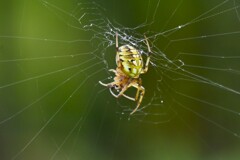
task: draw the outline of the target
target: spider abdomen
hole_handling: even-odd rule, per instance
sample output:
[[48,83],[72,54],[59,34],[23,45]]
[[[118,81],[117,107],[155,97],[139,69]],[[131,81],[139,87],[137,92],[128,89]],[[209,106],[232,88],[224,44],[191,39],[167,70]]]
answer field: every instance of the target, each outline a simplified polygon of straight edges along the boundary
[[119,48],[117,52],[118,52],[116,59],[117,63],[123,72],[128,76],[132,78],[138,78],[141,73],[143,66],[142,57],[138,50],[133,47],[129,45],[125,45],[120,47]]

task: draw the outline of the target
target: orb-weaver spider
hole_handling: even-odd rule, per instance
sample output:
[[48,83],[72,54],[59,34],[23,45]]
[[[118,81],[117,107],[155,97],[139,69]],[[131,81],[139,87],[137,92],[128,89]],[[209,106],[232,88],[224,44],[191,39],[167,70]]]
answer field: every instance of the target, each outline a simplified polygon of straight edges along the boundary
[[[116,57],[116,62],[117,66],[116,70],[112,69],[108,70],[115,73],[114,81],[110,83],[106,84],[105,84],[100,81],[99,82],[100,84],[109,88],[110,92],[114,97],[118,98],[121,96],[123,96],[128,99],[134,101],[138,101],[136,108],[129,114],[131,114],[135,113],[139,107],[142,101],[145,91],[144,87],[142,86],[142,82],[140,77],[140,73],[141,74],[147,73],[150,60],[150,58],[151,50],[147,39],[145,35],[144,35],[147,47],[148,47],[148,56],[145,65],[145,67],[143,67],[143,62],[142,57],[138,50],[133,47],[129,45],[124,45],[120,47],[118,47],[118,33],[116,33],[116,48],[117,52]],[[124,94],[124,92],[130,87],[135,87],[137,90],[135,98],[130,97]],[[118,95],[114,94],[111,88],[115,88],[119,93]]]

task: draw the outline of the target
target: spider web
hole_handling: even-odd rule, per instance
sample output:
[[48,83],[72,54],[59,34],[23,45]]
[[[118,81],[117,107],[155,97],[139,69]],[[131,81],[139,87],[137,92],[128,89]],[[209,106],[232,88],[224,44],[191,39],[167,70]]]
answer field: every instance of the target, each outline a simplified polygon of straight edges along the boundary
[[[135,1],[130,2],[120,1],[109,2],[105,1],[75,1],[63,2],[55,0],[14,2],[14,4],[1,2],[1,8],[0,55],[1,75],[0,84],[1,110],[0,118],[2,155],[3,159],[160,159],[175,159],[180,156],[184,159],[238,159],[240,125],[239,103],[240,87],[239,82],[240,64],[239,47],[240,23],[239,8],[240,2],[236,0],[204,1],[193,2],[188,0],[170,1],[163,0]],[[142,76],[143,84],[146,92],[139,110],[133,115],[128,115],[136,107],[136,102],[131,102],[125,98],[115,99],[108,90],[99,84],[100,80],[106,83],[113,81],[113,74],[107,70],[116,68],[115,59],[115,35],[117,31],[119,38],[119,45],[128,44],[137,48],[145,60],[147,56],[147,47],[144,41],[144,34],[148,37],[152,52],[150,68],[148,72]],[[128,89],[127,94],[134,97],[136,90]],[[176,154],[172,155],[173,149]]]

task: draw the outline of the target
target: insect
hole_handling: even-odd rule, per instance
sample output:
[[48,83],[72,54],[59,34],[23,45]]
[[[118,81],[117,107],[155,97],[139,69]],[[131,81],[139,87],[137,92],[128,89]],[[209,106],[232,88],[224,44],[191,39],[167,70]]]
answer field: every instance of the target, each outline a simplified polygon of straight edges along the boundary
[[[139,76],[147,72],[150,60],[151,50],[146,36],[144,35],[146,43],[148,50],[148,54],[146,62],[144,67],[142,56],[139,51],[135,48],[129,45],[124,45],[120,47],[118,45],[118,33],[116,33],[116,62],[117,66],[116,70],[112,69],[108,70],[115,73],[114,81],[110,83],[106,84],[105,84],[100,81],[98,82],[102,85],[109,88],[110,92],[114,97],[118,98],[121,96],[123,96],[128,99],[134,101],[138,101],[137,104],[136,108],[130,113],[131,115],[137,111],[141,103],[145,93],[145,89],[142,85],[142,81],[140,77]],[[133,87],[137,89],[136,93],[135,98],[133,98],[123,93],[130,87]],[[117,95],[111,90],[114,89],[118,91]]]

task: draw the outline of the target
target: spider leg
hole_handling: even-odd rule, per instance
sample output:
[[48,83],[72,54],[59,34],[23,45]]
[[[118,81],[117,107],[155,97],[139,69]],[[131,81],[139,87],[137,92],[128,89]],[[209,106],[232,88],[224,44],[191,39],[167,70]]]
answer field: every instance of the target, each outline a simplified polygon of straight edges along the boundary
[[113,87],[115,83],[114,82],[108,83],[106,84],[100,81],[98,82],[103,86],[110,88],[112,88]]
[[[117,98],[118,98],[124,94],[124,93],[128,88],[127,84],[126,86],[123,87],[121,91],[116,97]],[[127,97],[128,97],[128,96],[127,95]],[[130,98],[130,97],[129,96],[129,98]]]
[[130,100],[135,101],[135,99],[124,94],[118,95],[116,95],[112,90],[112,88],[109,88],[110,93],[116,98],[119,98],[121,95]]
[[145,66],[141,73],[142,73],[142,74],[147,72],[148,70],[148,68],[150,60],[150,56],[152,52],[150,48],[149,43],[146,36],[144,35],[147,47],[148,47],[148,56],[146,61]]
[[110,72],[112,72],[116,73],[116,70],[113,69],[109,69]]
[[[143,97],[145,93],[145,91],[144,87],[141,86],[141,81],[135,81],[131,83],[128,86],[123,88],[121,92],[117,95],[116,96],[113,92],[112,95],[113,95],[117,98],[121,96],[123,96],[128,99],[133,101],[137,101],[138,99],[138,102],[136,108],[129,114],[131,115],[137,111],[142,101]],[[128,88],[132,87],[133,87],[137,89],[137,92],[135,98],[133,98],[124,94],[124,93]],[[111,89],[110,91],[112,92]]]
[[[115,98],[119,98],[120,96],[124,96],[126,98],[130,100],[135,101],[138,99],[138,102],[136,108],[130,113],[131,115],[136,112],[140,105],[142,101],[145,91],[144,87],[143,87],[139,84],[136,82],[131,83],[123,88],[119,94],[117,95],[112,91],[112,87],[109,86],[113,86],[113,84],[112,83],[106,84],[105,84],[100,81],[99,82],[99,83],[105,86],[109,87],[110,94],[111,93]],[[129,87],[133,87],[137,88],[137,91],[135,99],[131,97],[124,94],[124,93]],[[138,98],[139,96],[139,100]]]
[[118,46],[118,33],[116,31],[116,48],[117,52],[119,47]]
[[118,34],[116,31],[116,55],[117,53],[116,58],[116,62],[117,66],[120,66],[119,53],[118,39]]
[[135,102],[137,100],[139,96],[140,90],[141,89],[137,88],[137,92],[135,98]]
[[139,96],[140,91],[141,91],[139,87],[140,86],[142,86],[142,82],[141,79],[139,79],[136,81],[135,82],[133,86],[134,87],[137,89],[137,94],[136,92],[135,100],[137,100]]
[[[100,81],[99,82],[100,84],[106,87],[109,87],[113,86],[113,83],[110,83],[106,84]],[[110,72],[114,72],[116,75],[116,70],[112,69],[109,69]]]
[[115,82],[110,83],[106,84],[105,84],[100,81],[99,82],[100,84],[104,86],[109,88],[110,93],[116,98],[118,98],[123,95],[123,96],[130,99],[131,101],[132,99],[132,98],[125,95],[124,94],[124,93],[128,88],[128,86],[125,86],[117,96],[112,90],[113,87],[114,89]]
[[[123,94],[124,97],[130,100],[135,101],[138,99],[139,94],[140,90],[139,91],[138,87],[134,87],[136,88],[137,88],[137,92],[135,98],[131,97],[127,95]],[[132,84],[134,83],[130,83],[130,86],[129,84],[128,88],[133,87],[135,86]]]
[[123,95],[124,97],[130,100],[135,101],[136,101],[136,99],[131,97],[124,94]]
[[110,93],[116,98],[118,98],[118,94],[117,96],[112,90],[112,88],[109,88]]
[[[137,111],[142,101],[143,97],[145,93],[145,91],[144,87],[143,87],[140,85],[136,83],[132,85],[134,87],[138,89],[136,96],[136,101],[139,96],[138,102],[136,108],[129,114],[131,115]],[[140,97],[139,95],[140,92]]]
[[100,81],[99,82],[100,84],[106,87],[109,85],[104,83]]

